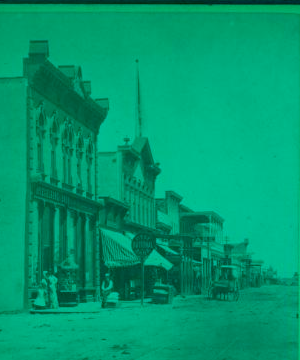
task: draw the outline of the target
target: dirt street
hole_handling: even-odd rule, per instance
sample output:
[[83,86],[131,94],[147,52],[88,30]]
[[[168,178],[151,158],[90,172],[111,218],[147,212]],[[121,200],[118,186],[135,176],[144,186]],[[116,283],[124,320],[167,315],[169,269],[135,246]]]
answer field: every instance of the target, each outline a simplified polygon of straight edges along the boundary
[[183,359],[196,360],[298,360],[298,287],[273,285],[243,290],[238,302],[218,301],[210,301],[202,297],[175,298],[172,305],[147,305],[142,309],[138,307],[129,308],[107,309],[95,314],[32,315],[28,314],[0,315],[0,348],[1,360],[13,359],[24,360],[53,360],[57,359],[90,360],[130,359],[147,360]]

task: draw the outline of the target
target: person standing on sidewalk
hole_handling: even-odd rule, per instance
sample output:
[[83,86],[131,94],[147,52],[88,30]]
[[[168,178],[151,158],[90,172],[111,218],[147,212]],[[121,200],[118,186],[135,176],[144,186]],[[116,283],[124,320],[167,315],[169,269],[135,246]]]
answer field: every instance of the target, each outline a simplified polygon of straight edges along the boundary
[[58,307],[57,288],[58,279],[53,274],[52,269],[49,270],[51,271],[46,271],[44,272],[44,276],[47,282],[48,292],[48,306],[53,309],[57,309]]

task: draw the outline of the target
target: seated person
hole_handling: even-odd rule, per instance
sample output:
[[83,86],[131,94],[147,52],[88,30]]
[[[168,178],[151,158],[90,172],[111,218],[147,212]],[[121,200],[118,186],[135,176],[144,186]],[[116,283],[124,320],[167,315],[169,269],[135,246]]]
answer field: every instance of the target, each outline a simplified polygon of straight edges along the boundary
[[47,283],[44,278],[38,288],[38,293],[36,299],[35,299],[33,304],[35,309],[38,310],[42,310],[46,309],[48,295],[47,288]]
[[112,292],[113,286],[113,282],[110,278],[110,274],[108,272],[106,275],[105,273],[105,278],[103,282],[102,283],[101,289],[102,291],[102,307],[104,308],[106,304],[108,295]]

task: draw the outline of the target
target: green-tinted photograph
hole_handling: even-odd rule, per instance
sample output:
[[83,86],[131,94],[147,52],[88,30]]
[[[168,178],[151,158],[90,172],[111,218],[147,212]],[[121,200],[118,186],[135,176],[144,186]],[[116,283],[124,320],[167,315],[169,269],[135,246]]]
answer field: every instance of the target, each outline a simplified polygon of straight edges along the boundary
[[0,235],[0,359],[119,360],[298,360],[299,172],[300,66],[300,13],[269,8],[177,6],[0,6]]

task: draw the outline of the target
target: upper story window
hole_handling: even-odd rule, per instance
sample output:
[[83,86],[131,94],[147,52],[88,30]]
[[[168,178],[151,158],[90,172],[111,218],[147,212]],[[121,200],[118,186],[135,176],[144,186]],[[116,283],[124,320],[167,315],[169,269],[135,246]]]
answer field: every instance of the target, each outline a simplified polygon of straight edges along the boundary
[[44,102],[42,100],[36,110],[36,123],[37,145],[37,170],[42,173],[44,172],[44,141],[46,130],[46,118],[44,106]]
[[59,138],[59,123],[56,110],[54,111],[51,118],[50,136],[51,150],[51,181],[56,183],[57,179],[57,146]]
[[65,184],[72,185],[72,161],[73,151],[74,135],[73,124],[71,120],[67,118],[64,123],[64,127],[62,135],[62,141],[63,163],[63,181]]
[[77,186],[80,190],[82,187],[82,161],[84,150],[84,140],[81,127],[79,127],[77,135],[76,149],[77,165]]
[[94,151],[94,147],[91,134],[90,134],[87,140],[86,154],[87,170],[87,190],[91,195],[92,191],[92,167]]

